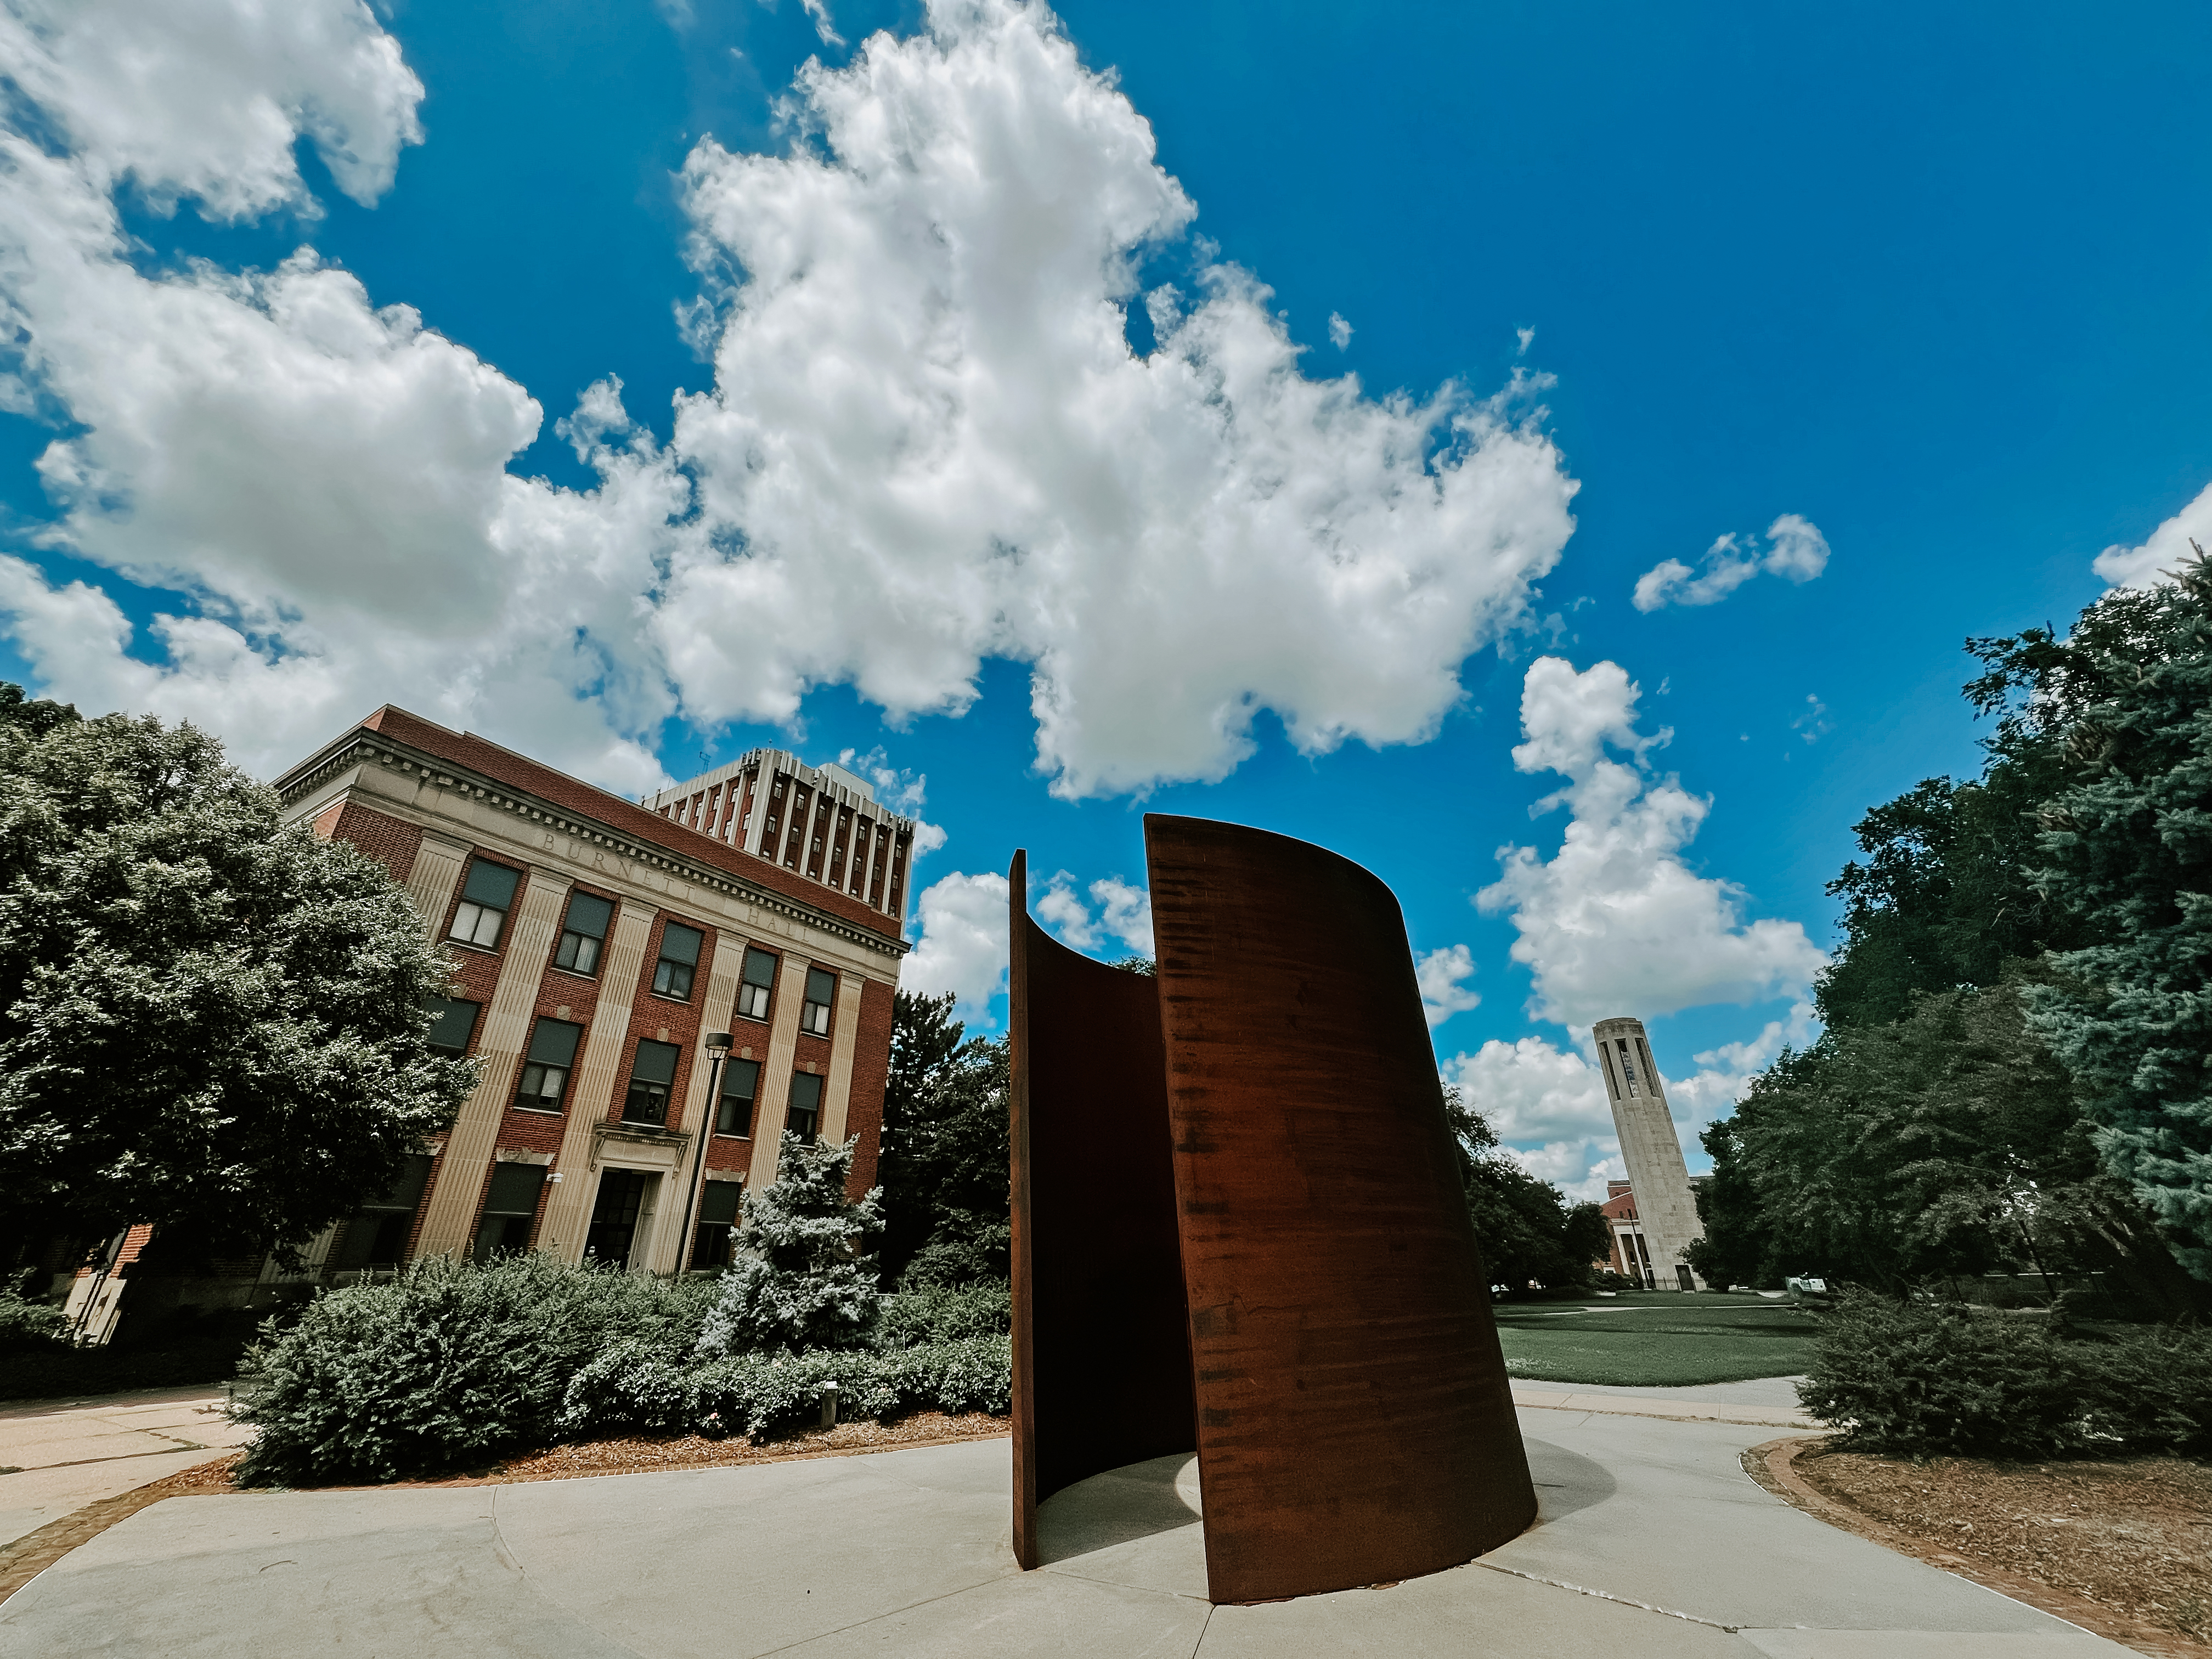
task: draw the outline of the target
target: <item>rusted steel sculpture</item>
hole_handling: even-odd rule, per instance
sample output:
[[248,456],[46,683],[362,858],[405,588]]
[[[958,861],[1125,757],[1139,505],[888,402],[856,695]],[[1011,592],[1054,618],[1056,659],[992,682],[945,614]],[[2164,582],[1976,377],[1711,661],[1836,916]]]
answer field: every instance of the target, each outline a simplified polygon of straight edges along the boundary
[[[1402,917],[1387,887],[1364,869],[1310,844],[1234,825],[1154,815],[1145,820],[1157,947],[1157,987],[1063,951],[1027,919],[1021,856],[1013,869],[1012,1107],[1015,1243],[1015,1537],[1024,1565],[1036,1565],[1035,1504],[1060,1487],[1109,1467],[1195,1446],[1200,1460],[1210,1595],[1218,1602],[1265,1601],[1411,1577],[1463,1562],[1520,1533],[1536,1507],[1441,1100]],[[1102,1297],[1101,1248],[1129,1251],[1129,1281]],[[1170,1150],[1173,1238],[1162,1227],[1157,1163],[1163,1133]],[[1162,1380],[1180,1352],[1189,1356],[1188,1387]],[[1170,1299],[1182,1340],[1167,1336],[1158,1303]],[[1075,1332],[1097,1308],[1101,1328]]]
[[1152,980],[1103,965],[1054,942],[1025,915],[1024,854],[1016,853],[1012,874],[1010,1103],[1013,1206],[1015,1551],[1024,1569],[1037,1565],[1035,1505],[1054,1492],[1109,1468],[1194,1449],[1192,1371],[1179,1259],[1158,1009]]

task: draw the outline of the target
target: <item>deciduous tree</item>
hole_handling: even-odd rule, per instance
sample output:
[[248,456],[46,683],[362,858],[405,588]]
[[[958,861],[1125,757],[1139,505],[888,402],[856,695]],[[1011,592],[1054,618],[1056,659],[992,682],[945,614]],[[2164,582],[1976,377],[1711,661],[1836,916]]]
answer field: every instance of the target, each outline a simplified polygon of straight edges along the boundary
[[380,863],[281,819],[276,794],[226,763],[218,742],[191,727],[115,715],[89,720],[8,688],[0,696],[0,1255],[55,1234],[88,1239],[149,1221],[189,1249],[229,1253],[296,1247],[395,1178],[427,1138],[447,1126],[473,1084],[473,1066],[429,1051],[428,1001],[450,977],[403,890]]

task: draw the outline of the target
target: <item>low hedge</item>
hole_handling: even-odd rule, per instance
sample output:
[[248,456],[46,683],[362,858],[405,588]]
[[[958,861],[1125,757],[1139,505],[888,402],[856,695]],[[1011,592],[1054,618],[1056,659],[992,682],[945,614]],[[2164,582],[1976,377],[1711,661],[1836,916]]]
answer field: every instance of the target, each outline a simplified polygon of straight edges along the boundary
[[526,1253],[480,1264],[435,1256],[416,1262],[391,1281],[353,1285],[317,1298],[284,1330],[265,1328],[263,1342],[250,1352],[234,1414],[260,1431],[239,1472],[247,1484],[385,1480],[473,1464],[552,1438],[572,1379],[594,1356],[626,1341],[683,1352],[696,1340],[714,1284],[696,1279],[682,1288],[595,1267],[571,1267],[543,1255]]
[[61,1309],[45,1303],[28,1300],[11,1291],[0,1291],[0,1354],[44,1353],[64,1350],[70,1346],[68,1322]]
[[2212,1453],[2212,1331],[2195,1328],[2138,1327],[2105,1332],[2077,1331],[2050,1321],[1953,1304],[1905,1304],[1863,1291],[1846,1291],[1823,1316],[1812,1366],[1798,1395],[1811,1414],[1837,1427],[1838,1448],[1924,1457],[1944,1455],[2014,1459]]
[[962,1340],[973,1337],[1007,1335],[1012,1328],[1010,1289],[1005,1282],[988,1282],[964,1287],[934,1287],[886,1297],[872,1338],[877,1348],[886,1350]]
[[388,1281],[349,1286],[309,1303],[288,1328],[265,1326],[240,1385],[235,1415],[259,1430],[239,1475],[246,1485],[386,1480],[474,1466],[559,1438],[629,1432],[698,1432],[762,1438],[813,1419],[825,1382],[837,1381],[846,1418],[886,1418],[921,1410],[1006,1412],[1012,1397],[1007,1301],[1003,1285],[892,1298],[873,1331],[881,1348],[784,1355],[701,1352],[702,1333],[719,1290],[711,1278],[678,1285],[528,1254],[479,1263],[430,1257]]
[[564,1437],[578,1438],[628,1432],[733,1435],[759,1440],[815,1420],[826,1383],[838,1383],[842,1418],[884,1419],[922,1410],[1003,1413],[1011,1407],[1011,1344],[1005,1336],[972,1336],[951,1341],[902,1347],[883,1352],[817,1351],[797,1355],[743,1355],[684,1364],[654,1344],[629,1342],[610,1348],[580,1370],[569,1385],[558,1429]]

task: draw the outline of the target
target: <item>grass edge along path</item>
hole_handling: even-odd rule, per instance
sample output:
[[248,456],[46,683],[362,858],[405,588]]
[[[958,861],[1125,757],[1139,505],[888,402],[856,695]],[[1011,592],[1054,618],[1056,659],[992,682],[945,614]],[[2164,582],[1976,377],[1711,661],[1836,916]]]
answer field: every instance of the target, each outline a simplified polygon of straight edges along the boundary
[[71,1552],[143,1509],[177,1496],[252,1496],[293,1489],[331,1492],[507,1484],[850,1456],[1004,1437],[1010,1432],[1010,1419],[975,1413],[957,1418],[928,1412],[886,1425],[862,1420],[756,1445],[739,1437],[711,1442],[698,1437],[626,1437],[551,1446],[477,1470],[438,1478],[398,1480],[371,1486],[337,1485],[308,1488],[241,1488],[232,1483],[229,1472],[245,1454],[234,1451],[128,1492],[92,1502],[0,1547],[0,1604]]
[[1757,1484],[1784,1501],[1826,1523],[1971,1582],[2156,1659],[2208,1659],[2212,1649],[2086,1597],[2034,1578],[1945,1550],[1815,1490],[1793,1466],[1800,1456],[1824,1448],[1825,1435],[1797,1435],[1780,1437],[1746,1449],[1740,1460],[1746,1472]]
[[1509,1374],[1516,1382],[1607,1387],[1688,1387],[1802,1374],[1808,1367],[1817,1325],[1811,1314],[1793,1302],[1722,1293],[1630,1292],[1600,1302],[1591,1297],[1565,1297],[1540,1302],[1499,1301],[1492,1309]]

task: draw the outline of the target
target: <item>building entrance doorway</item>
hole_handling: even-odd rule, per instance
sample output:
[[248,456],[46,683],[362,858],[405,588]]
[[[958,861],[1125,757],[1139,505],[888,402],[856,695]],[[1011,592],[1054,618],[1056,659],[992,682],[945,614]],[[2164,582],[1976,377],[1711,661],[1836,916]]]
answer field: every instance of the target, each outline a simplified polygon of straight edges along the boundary
[[642,1241],[640,1237],[651,1213],[651,1196],[659,1176],[645,1171],[613,1168],[603,1171],[585,1246],[585,1257],[626,1271],[630,1266],[633,1249]]

